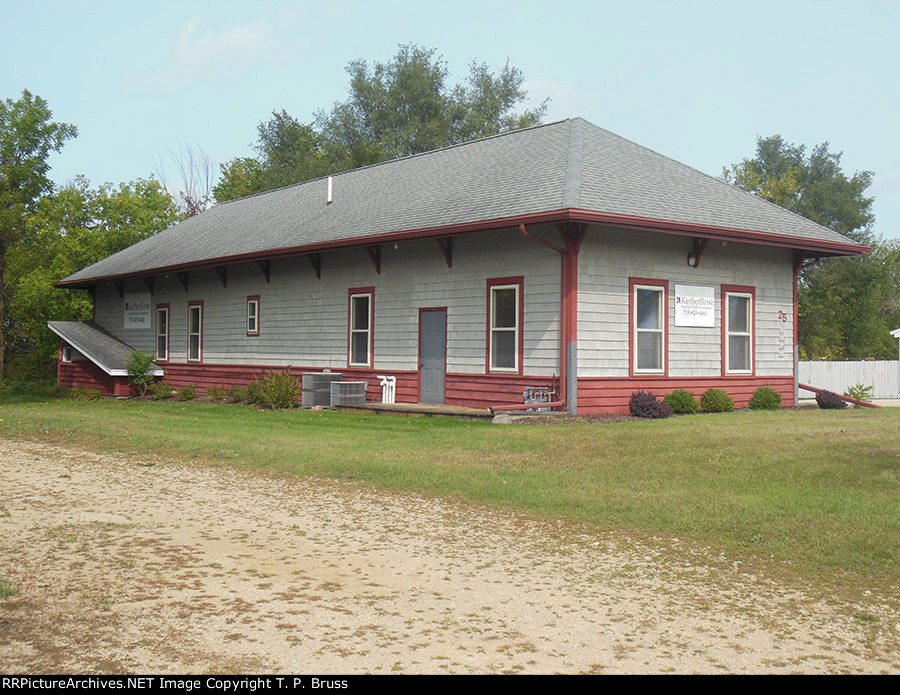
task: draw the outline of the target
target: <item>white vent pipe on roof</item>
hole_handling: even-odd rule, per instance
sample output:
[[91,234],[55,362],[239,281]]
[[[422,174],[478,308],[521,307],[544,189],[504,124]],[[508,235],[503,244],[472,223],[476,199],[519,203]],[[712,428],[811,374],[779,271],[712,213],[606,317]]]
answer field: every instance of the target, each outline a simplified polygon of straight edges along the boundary
[[329,175],[327,179],[327,204],[331,204],[333,201],[333,177]]

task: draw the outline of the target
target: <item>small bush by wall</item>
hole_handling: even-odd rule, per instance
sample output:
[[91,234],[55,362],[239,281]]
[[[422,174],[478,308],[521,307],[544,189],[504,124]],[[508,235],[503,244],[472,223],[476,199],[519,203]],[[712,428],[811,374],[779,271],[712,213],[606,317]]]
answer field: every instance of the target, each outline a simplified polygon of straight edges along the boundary
[[191,400],[195,398],[197,394],[197,384],[183,385],[178,391],[179,398],[182,400]]
[[674,413],[681,414],[694,414],[699,412],[700,407],[696,399],[692,393],[684,389],[676,389],[676,390],[664,396],[664,402]]
[[672,415],[672,409],[663,402],[659,401],[655,395],[650,392],[641,390],[632,393],[629,405],[631,415],[642,418],[664,418]]
[[815,398],[818,405],[821,409],[842,409],[847,407],[847,403],[836,393],[826,390],[819,393],[817,393]]
[[173,386],[170,383],[162,381],[154,382],[149,384],[149,389],[155,400],[159,400],[171,398],[174,392]]
[[782,401],[782,395],[770,386],[761,386],[755,390],[749,402],[749,408],[756,410],[776,410],[780,409]]
[[258,403],[274,409],[290,408],[295,406],[300,382],[290,374],[289,368],[282,372],[270,372],[248,385],[249,399],[252,403]]
[[710,388],[702,394],[700,404],[703,411],[708,413],[721,412],[731,412],[736,408],[733,400],[726,392],[714,388]]

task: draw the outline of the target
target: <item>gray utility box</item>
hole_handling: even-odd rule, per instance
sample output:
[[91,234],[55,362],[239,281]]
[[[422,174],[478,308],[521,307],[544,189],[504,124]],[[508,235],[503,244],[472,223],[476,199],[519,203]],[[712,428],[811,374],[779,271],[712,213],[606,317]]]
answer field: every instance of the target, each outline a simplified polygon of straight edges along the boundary
[[343,382],[332,382],[330,386],[331,390],[331,406],[346,405],[364,405],[366,401],[366,395],[368,384],[366,381],[345,381]]
[[342,377],[342,373],[321,372],[323,373],[304,373],[302,376],[302,395],[301,402],[303,407],[312,407],[316,406],[329,407],[331,404],[331,390],[330,386],[332,382],[339,382]]

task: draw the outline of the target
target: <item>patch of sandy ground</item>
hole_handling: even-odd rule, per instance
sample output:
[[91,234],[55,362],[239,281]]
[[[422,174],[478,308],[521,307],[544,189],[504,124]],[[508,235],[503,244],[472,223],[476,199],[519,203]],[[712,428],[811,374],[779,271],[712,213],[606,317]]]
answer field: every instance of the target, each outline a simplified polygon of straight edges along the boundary
[[690,553],[665,553],[620,534],[585,533],[558,523],[533,521],[511,513],[420,496],[369,490],[351,483],[281,477],[170,461],[134,460],[0,438],[0,578],[20,593],[0,601],[0,673],[245,672],[360,673],[574,672],[611,673],[899,672],[900,656],[893,638],[899,617],[882,604],[865,607],[892,629],[872,630],[850,607],[830,604],[741,571],[716,569]]

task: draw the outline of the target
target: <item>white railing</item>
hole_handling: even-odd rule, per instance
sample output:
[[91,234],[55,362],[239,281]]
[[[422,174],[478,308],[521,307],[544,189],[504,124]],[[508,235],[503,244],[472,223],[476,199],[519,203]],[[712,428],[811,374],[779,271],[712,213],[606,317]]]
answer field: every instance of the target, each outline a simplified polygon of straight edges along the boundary
[[[799,382],[842,394],[850,387],[860,384],[873,387],[872,398],[900,398],[900,361],[800,361],[799,366]],[[801,392],[801,397],[808,396],[808,393]]]

